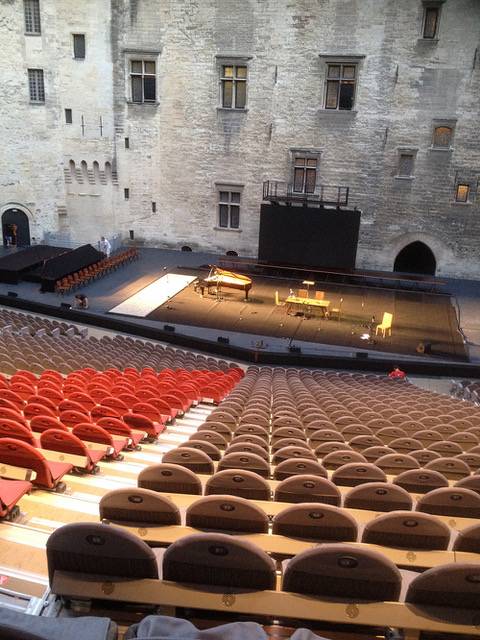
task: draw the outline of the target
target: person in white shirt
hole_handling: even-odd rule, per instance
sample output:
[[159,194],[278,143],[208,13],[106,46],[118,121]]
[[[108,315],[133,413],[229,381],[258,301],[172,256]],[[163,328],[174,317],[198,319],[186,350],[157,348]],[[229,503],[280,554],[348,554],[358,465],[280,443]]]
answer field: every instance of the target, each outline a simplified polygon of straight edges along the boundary
[[111,249],[111,245],[107,239],[103,236],[102,236],[99,242],[99,250],[106,255],[107,259],[108,258],[110,257]]

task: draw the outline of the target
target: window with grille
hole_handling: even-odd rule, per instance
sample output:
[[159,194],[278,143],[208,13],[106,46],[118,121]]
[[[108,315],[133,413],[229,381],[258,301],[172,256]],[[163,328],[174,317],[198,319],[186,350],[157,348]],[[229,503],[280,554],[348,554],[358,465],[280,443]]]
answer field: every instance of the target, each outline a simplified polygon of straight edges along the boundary
[[232,109],[245,109],[246,105],[247,67],[243,65],[222,65],[221,89],[222,95],[222,107]]
[[26,34],[40,34],[41,30],[40,11],[39,0],[24,0],[25,29]]
[[66,124],[72,124],[73,120],[72,109],[68,108],[66,108],[65,111],[65,120]]
[[328,64],[326,87],[326,91],[325,108],[337,110],[353,110],[357,77],[357,65],[350,63],[348,64]]
[[397,177],[413,177],[414,161],[414,155],[410,153],[400,153],[399,157],[398,170]]
[[423,30],[423,38],[428,39],[434,39],[438,37],[438,31],[440,12],[440,7],[436,6],[430,6],[426,5],[424,9]]
[[86,53],[85,38],[85,34],[73,34],[73,53],[75,59],[85,59]]
[[29,92],[30,96],[30,101],[37,103],[45,103],[44,75],[42,69],[28,69]]
[[155,61],[147,60],[130,60],[130,67],[131,89],[131,101],[137,103],[151,103],[156,101],[156,65]]
[[241,192],[237,190],[223,190],[223,189],[218,192],[219,198],[218,208],[219,218],[218,225],[222,228],[238,229],[240,225],[240,212]]
[[318,162],[317,158],[299,157],[294,158],[294,176],[293,191],[296,193],[303,193],[310,194],[315,192],[316,181],[317,177],[317,170]]
[[465,183],[460,183],[456,185],[455,201],[459,203],[468,203],[470,195],[470,185]]
[[434,128],[433,139],[432,144],[434,148],[443,149],[450,149],[452,141],[453,135],[453,131],[452,127],[444,126],[438,126]]

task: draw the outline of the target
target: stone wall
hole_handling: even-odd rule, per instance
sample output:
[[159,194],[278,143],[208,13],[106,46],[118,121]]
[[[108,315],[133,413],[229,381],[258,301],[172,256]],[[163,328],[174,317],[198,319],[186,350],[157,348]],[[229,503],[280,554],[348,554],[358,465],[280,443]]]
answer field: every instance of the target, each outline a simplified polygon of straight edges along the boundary
[[[8,53],[0,61],[0,72],[8,78],[7,90],[0,97],[0,122],[7,122],[7,138],[0,166],[0,206],[13,201],[31,208],[33,225],[46,230],[61,230],[79,242],[133,230],[136,238],[154,246],[183,246],[256,256],[262,184],[267,179],[291,180],[292,149],[316,150],[320,157],[319,183],[350,186],[350,203],[363,211],[357,266],[391,270],[396,255],[407,243],[421,239],[435,253],[438,274],[480,277],[479,208],[476,190],[480,167],[479,121],[480,69],[479,42],[480,4],[477,0],[446,0],[442,5],[438,40],[421,39],[424,4],[419,0],[149,0],[42,1],[42,37],[24,36],[22,1],[0,1],[0,38]],[[353,111],[333,111],[324,109],[327,62],[341,58],[357,60],[359,72]],[[247,110],[239,111],[220,109],[220,76],[222,60],[248,64]],[[157,102],[152,104],[131,103],[129,69],[131,59],[156,60]],[[220,184],[237,185],[242,194],[240,231],[218,228],[218,191]],[[46,106],[29,105],[26,78],[17,71],[32,64],[46,68]],[[448,122],[455,127],[452,150],[432,150],[433,123]],[[399,154],[402,149],[415,154],[413,179],[397,178]],[[71,33],[86,33],[87,60],[71,60]],[[454,203],[456,182],[471,184],[470,204]],[[64,108],[72,108],[74,124],[65,125]]]

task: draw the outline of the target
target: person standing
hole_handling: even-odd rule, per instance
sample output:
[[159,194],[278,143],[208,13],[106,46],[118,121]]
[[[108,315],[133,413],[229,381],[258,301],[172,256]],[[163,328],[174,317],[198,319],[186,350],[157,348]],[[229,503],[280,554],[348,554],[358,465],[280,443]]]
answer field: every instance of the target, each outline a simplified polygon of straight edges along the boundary
[[111,253],[111,245],[109,241],[103,236],[102,236],[99,242],[99,250],[106,255],[107,258],[109,258]]

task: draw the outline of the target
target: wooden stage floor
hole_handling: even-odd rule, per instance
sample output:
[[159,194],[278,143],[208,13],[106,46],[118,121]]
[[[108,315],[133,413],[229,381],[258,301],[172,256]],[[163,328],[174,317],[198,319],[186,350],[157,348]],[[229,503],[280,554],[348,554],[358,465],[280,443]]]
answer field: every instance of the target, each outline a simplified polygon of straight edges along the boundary
[[[415,349],[420,341],[432,343],[432,356],[464,361],[468,359],[450,296],[417,292],[397,291],[377,288],[355,287],[329,284],[325,286],[325,298],[331,301],[331,307],[339,307],[342,298],[340,321],[323,319],[319,310],[308,319],[303,315],[288,315],[285,306],[275,306],[275,290],[279,291],[280,302],[288,296],[290,288],[296,289],[299,285],[287,280],[255,278],[249,296],[249,301],[245,303],[243,292],[232,289],[222,289],[220,302],[214,294],[202,296],[196,293],[192,284],[149,314],[146,319],[167,323],[212,328],[220,331],[232,331],[264,336],[347,347],[355,350],[362,349],[411,355],[417,355]],[[373,315],[380,322],[385,311],[393,313],[392,337],[371,336],[371,341],[360,338],[369,331],[368,325]],[[205,273],[197,273],[201,278]]]

